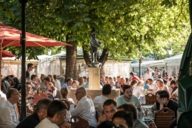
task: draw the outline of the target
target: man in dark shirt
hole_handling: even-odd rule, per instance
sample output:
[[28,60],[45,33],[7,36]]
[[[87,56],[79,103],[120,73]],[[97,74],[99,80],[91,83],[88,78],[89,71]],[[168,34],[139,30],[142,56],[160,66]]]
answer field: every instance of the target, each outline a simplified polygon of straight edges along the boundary
[[27,117],[27,118],[20,122],[16,128],[35,128],[37,124],[39,124],[40,121],[44,119],[47,115],[47,111],[48,105],[49,105],[51,101],[48,99],[42,99],[41,101],[40,99],[34,108],[34,113],[31,115]]

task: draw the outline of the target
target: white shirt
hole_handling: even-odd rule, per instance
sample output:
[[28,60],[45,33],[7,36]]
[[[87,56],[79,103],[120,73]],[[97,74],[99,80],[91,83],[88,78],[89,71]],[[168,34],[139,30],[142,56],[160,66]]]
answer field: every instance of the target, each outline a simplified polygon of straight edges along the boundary
[[95,127],[96,127],[97,123],[95,116],[96,113],[93,101],[89,98],[86,96],[85,96],[81,98],[79,102],[78,102],[76,107],[72,110],[71,111],[71,115],[74,116],[78,116],[88,121],[89,125]]
[[48,118],[46,118],[42,120],[35,128],[59,128],[57,124],[56,126],[56,124],[51,122]]
[[133,88],[133,95],[137,97],[138,98],[144,96],[144,90],[143,86],[137,85],[136,84]]
[[61,82],[60,81],[56,79],[55,82],[55,86],[59,92],[61,89]]
[[103,103],[108,99],[110,99],[108,97],[101,95],[100,96],[96,96],[94,100],[94,104],[96,109],[99,115],[100,113],[101,115],[103,108]]
[[6,101],[7,100],[6,96],[0,89],[0,102],[1,100]]
[[19,121],[17,112],[16,111],[16,105],[11,104],[8,100],[6,101],[1,104],[0,105],[0,116],[1,114],[0,119],[0,128],[14,128],[18,125]]

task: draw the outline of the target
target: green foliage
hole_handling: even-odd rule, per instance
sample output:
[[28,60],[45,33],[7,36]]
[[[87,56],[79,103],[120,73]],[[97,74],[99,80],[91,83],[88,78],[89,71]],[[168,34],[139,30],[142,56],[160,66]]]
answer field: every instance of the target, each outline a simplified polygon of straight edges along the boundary
[[[182,52],[187,40],[190,30],[188,12],[188,0],[161,0],[163,1],[155,0],[110,0],[110,4],[108,0],[41,0],[28,0],[26,18],[27,31],[55,39],[61,41],[66,41],[66,35],[69,35],[70,40],[78,42],[78,46],[89,45],[90,37],[90,32],[92,28],[96,28],[97,37],[101,42],[102,48],[109,48],[110,56],[117,59],[123,56],[129,59],[138,58],[141,54],[144,56],[152,55],[159,59],[167,56],[167,51],[171,49],[173,50],[173,54],[177,54]],[[13,25],[14,26],[19,27],[20,21],[20,9],[18,0],[1,0],[0,5],[0,22]],[[45,52],[42,47],[41,50],[34,50],[39,52],[32,53],[33,50],[28,50],[29,54],[39,54]],[[54,48],[55,53],[63,48]]]

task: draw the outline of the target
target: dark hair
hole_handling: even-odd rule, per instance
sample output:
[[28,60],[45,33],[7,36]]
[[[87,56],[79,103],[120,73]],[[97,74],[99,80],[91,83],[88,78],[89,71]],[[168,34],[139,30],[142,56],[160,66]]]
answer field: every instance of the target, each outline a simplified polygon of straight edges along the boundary
[[7,99],[9,99],[12,95],[13,93],[17,91],[17,89],[13,88],[9,88],[9,89],[6,95]]
[[66,88],[61,88],[60,92],[62,97],[65,98],[67,97],[68,93],[68,89]]
[[130,84],[132,86],[138,83],[138,81],[136,80],[132,80]]
[[170,85],[175,84],[176,84],[176,81],[175,80],[171,80]]
[[34,107],[34,112],[36,113],[41,109],[47,107],[48,107],[48,106],[51,102],[51,100],[47,99],[41,99],[41,101],[40,99]]
[[133,125],[133,120],[132,113],[127,112],[123,111],[117,111],[113,116],[112,120],[114,120],[116,118],[121,118],[125,120],[127,125],[129,126],[127,127],[132,127]]
[[128,85],[123,85],[122,87],[123,89],[123,91],[124,93],[126,89],[132,88],[132,86]]
[[28,63],[27,66],[27,68],[29,68],[33,66],[33,64],[32,63]]
[[133,72],[129,72],[131,73],[129,74],[133,76],[135,74]]
[[107,106],[113,104],[115,106],[117,106],[117,103],[113,100],[111,99],[109,99],[105,101],[103,105],[103,106]]
[[169,95],[168,91],[164,90],[160,90],[156,92],[156,96],[157,94],[161,97],[159,98],[168,98],[169,100]]
[[103,121],[105,122],[101,122],[97,127],[98,128],[115,128],[115,125],[111,122],[113,121]]
[[31,75],[31,80],[32,80],[38,76],[34,74]]
[[50,104],[49,104],[47,112],[47,116],[52,118],[54,115],[62,111],[67,109],[66,105],[62,102],[57,100],[52,101]]
[[111,85],[109,84],[105,84],[102,89],[102,93],[103,95],[107,95],[111,94]]
[[124,109],[122,110],[128,112],[132,113],[133,119],[136,120],[137,118],[137,110],[135,106],[131,104],[124,104],[120,106],[119,105],[118,109]]

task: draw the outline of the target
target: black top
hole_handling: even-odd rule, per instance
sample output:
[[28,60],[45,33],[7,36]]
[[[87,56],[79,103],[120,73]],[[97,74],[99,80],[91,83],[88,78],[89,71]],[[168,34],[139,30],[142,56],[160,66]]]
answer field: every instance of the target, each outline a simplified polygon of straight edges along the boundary
[[34,128],[38,125],[40,121],[37,114],[33,114],[29,116],[22,121],[20,122],[16,128]]
[[[178,104],[172,100],[169,100],[168,104],[163,106],[166,107],[167,107],[175,112],[175,116],[177,116],[177,114]],[[157,110],[160,110],[160,105],[161,104],[157,103],[156,102]]]
[[29,71],[26,71],[26,79],[30,79],[30,75]]

